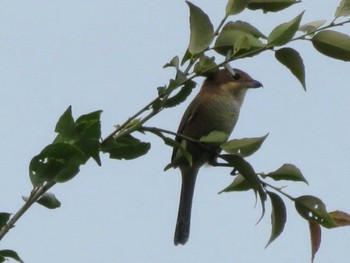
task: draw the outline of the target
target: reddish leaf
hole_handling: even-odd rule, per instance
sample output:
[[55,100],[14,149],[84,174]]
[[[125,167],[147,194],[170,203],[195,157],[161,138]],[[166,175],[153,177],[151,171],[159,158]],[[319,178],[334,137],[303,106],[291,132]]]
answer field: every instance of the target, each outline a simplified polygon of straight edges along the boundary
[[350,224],[350,215],[342,211],[337,210],[329,213],[330,217],[331,216],[338,226],[349,226]]
[[314,258],[320,246],[321,242],[321,228],[319,224],[314,222],[310,222],[309,220],[309,226],[311,242],[311,250],[312,256],[311,260],[313,263],[314,259]]

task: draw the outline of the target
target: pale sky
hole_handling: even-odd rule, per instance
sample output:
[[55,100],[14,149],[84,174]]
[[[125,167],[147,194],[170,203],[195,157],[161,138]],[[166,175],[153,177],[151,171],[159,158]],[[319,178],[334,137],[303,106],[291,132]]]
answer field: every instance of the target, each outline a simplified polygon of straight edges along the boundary
[[[0,7],[0,73],[2,95],[0,106],[1,144],[0,211],[15,213],[23,203],[21,196],[28,196],[31,188],[28,172],[29,161],[55,138],[54,127],[60,115],[72,104],[74,117],[101,109],[103,137],[113,131],[113,125],[121,123],[155,97],[159,86],[165,85],[175,72],[161,67],[176,55],[182,56],[189,42],[188,8],[184,1],[151,0],[147,1],[108,0],[14,1],[3,1]],[[290,201],[286,200],[288,218],[284,233],[265,250],[271,229],[269,204],[264,219],[256,226],[261,211],[259,206],[254,208],[255,200],[253,192],[216,194],[234,180],[226,169],[205,167],[200,170],[194,199],[190,241],[184,246],[174,247],[173,240],[180,189],[180,176],[177,170],[163,171],[171,156],[171,149],[150,134],[138,137],[153,144],[149,154],[133,161],[118,161],[102,156],[102,168],[90,161],[72,181],[54,187],[52,191],[62,203],[61,209],[49,210],[39,205],[33,206],[2,241],[0,249],[14,249],[26,263],[138,262],[142,263],[165,262],[233,262],[237,263],[274,262],[310,262],[310,246],[307,222],[298,215]],[[230,138],[255,137],[270,133],[262,148],[248,160],[257,171],[270,172],[286,163],[292,163],[299,167],[311,185],[290,182],[285,191],[294,196],[309,194],[317,196],[325,202],[329,211],[338,209],[349,212],[350,162],[349,120],[350,116],[349,64],[326,57],[315,51],[310,42],[300,41],[289,45],[298,50],[304,59],[306,69],[308,93],[304,92],[298,82],[274,57],[274,53],[270,51],[253,58],[235,62],[230,66],[242,69],[264,84],[263,89],[249,91],[242,109],[240,119]],[[306,1],[279,13],[245,12],[230,19],[250,22],[267,35],[277,24],[290,20],[306,9],[302,23],[323,19],[331,21],[339,1]],[[323,229],[322,244],[315,263],[346,262],[350,257],[350,227],[330,230]],[[175,131],[189,100],[180,106],[164,111],[147,124]],[[197,0],[192,2],[201,7],[209,16],[216,28],[224,14],[226,0]],[[350,34],[350,24],[336,30]],[[204,79],[197,79],[198,86]]]

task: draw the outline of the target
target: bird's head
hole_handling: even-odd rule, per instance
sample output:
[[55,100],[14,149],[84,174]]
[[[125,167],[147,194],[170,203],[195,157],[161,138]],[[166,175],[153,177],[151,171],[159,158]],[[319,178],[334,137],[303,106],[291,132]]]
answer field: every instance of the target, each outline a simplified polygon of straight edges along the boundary
[[258,81],[253,79],[250,75],[239,69],[235,69],[229,70],[225,68],[211,72],[207,74],[206,79],[203,86],[208,92],[230,92],[231,94],[244,93],[247,89],[254,88],[258,88],[264,86]]

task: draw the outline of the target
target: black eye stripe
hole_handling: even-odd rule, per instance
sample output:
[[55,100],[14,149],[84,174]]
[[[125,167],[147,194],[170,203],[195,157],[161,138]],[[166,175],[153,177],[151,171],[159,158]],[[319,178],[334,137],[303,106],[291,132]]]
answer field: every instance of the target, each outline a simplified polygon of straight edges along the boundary
[[237,73],[233,75],[233,79],[237,80],[241,79],[241,75],[238,73]]

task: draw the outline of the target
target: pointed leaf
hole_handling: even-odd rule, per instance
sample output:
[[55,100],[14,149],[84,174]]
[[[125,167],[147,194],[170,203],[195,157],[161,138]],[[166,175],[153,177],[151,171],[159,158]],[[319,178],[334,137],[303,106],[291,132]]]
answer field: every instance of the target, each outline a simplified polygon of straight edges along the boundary
[[269,135],[267,134],[261,137],[249,138],[237,139],[231,140],[221,145],[221,149],[228,153],[237,154],[243,157],[246,157],[251,155],[257,151],[261,146],[267,137]]
[[273,242],[283,231],[286,221],[287,217],[286,212],[286,208],[284,203],[282,199],[276,194],[272,192],[271,192],[266,191],[269,196],[271,201],[272,208],[271,219],[272,229],[270,238],[265,248]]
[[111,138],[105,142],[102,148],[101,146],[101,151],[106,152],[104,153],[109,153],[111,159],[123,159],[127,160],[134,159],[146,154],[149,150],[152,144],[148,143],[142,142],[129,134],[123,136],[116,139],[115,138]]
[[299,181],[304,182],[307,184],[308,184],[307,180],[305,178],[299,168],[292,164],[283,164],[282,166],[275,171],[273,172],[267,173],[269,174],[264,175],[264,177],[269,177],[276,181],[283,180],[289,180],[297,182]]
[[335,14],[335,18],[338,18],[342,16],[350,16],[350,0],[342,0],[339,5],[337,9]]
[[11,216],[11,214],[10,213],[2,212],[0,214],[0,230],[6,225]]
[[319,198],[312,196],[304,195],[306,196],[301,196],[295,199],[295,205],[296,209],[301,216],[305,219],[310,222],[314,222],[323,226],[327,228],[333,228],[338,226],[331,216],[327,212],[325,204]]
[[226,154],[218,156],[226,161],[240,173],[252,186],[258,193],[259,195],[262,207],[262,214],[259,220],[260,221],[264,215],[265,211],[265,202],[267,198],[267,195],[265,191],[259,178],[255,172],[252,166],[240,156],[238,155],[231,155]]
[[250,190],[253,188],[251,184],[240,174],[238,174],[235,178],[233,182],[228,186],[224,189],[219,192],[220,195],[223,192],[242,191],[245,191]]
[[327,56],[337,59],[345,61],[350,61],[350,38],[348,35],[338,32],[329,30],[325,30],[316,34],[312,39],[313,46],[321,53]]
[[181,66],[183,66],[187,61],[192,59],[193,57],[193,56],[189,51],[189,49],[187,49],[181,61]]
[[77,140],[75,144],[81,151],[83,151],[86,156],[85,159],[85,163],[91,156],[95,160],[97,164],[101,166],[101,161],[99,155],[99,150],[101,134],[101,124],[100,119],[102,111],[100,110],[91,113],[80,116],[76,121]]
[[46,193],[42,195],[42,197],[36,202],[47,208],[51,209],[55,209],[60,207],[61,205],[60,201],[57,199],[53,193],[46,192]]
[[175,81],[179,83],[180,85],[185,83],[187,80],[187,78],[186,74],[179,69],[177,69]]
[[0,258],[2,257],[6,258],[10,258],[22,263],[25,263],[22,260],[15,251],[11,250],[0,250]]
[[189,7],[190,11],[190,41],[189,45],[188,50],[191,54],[196,54],[200,53],[209,47],[214,37],[214,29],[212,24],[207,14],[204,13],[201,9],[190,2],[186,1]]
[[299,0],[250,0],[247,8],[253,10],[262,9],[264,13],[269,12],[276,12],[284,9],[294,4],[302,2]]
[[247,6],[249,2],[249,0],[229,0],[226,6],[226,15],[227,17],[231,15],[235,15],[243,11]]
[[319,224],[315,222],[310,222],[309,220],[309,225],[311,244],[311,262],[314,262],[314,259],[317,252],[320,246],[321,242],[321,228]]
[[75,132],[75,123],[72,114],[72,109],[70,105],[68,108],[59,119],[57,123],[54,131],[60,135],[56,138],[55,142],[63,142],[68,141],[74,139],[76,135]]
[[283,23],[276,27],[269,35],[268,40],[268,44],[274,46],[280,46],[285,44],[289,42],[293,37],[297,31],[299,27],[304,12],[302,12],[302,13],[289,22]]
[[297,51],[291,48],[283,48],[276,51],[275,54],[276,59],[282,64],[286,66],[299,81],[306,92],[305,73],[305,69],[303,61],[301,57]]
[[328,214],[333,218],[333,220],[336,222],[337,226],[350,226],[350,214],[347,213],[342,211],[336,210],[338,211],[333,211]]
[[299,31],[301,31],[305,32],[309,34],[313,32],[319,28],[323,25],[324,25],[327,20],[316,20],[318,21],[314,21],[303,25],[299,27]]
[[171,67],[175,67],[177,70],[179,67],[179,63],[180,65],[179,58],[178,56],[175,56],[171,61],[163,66],[163,68]]

